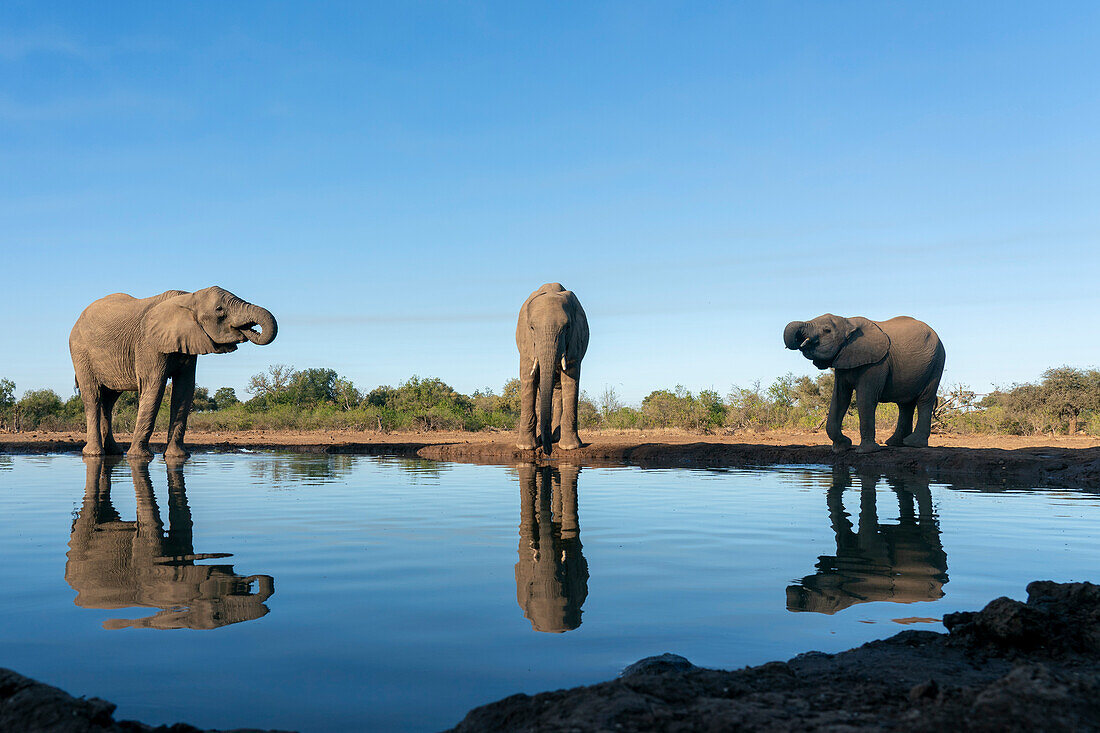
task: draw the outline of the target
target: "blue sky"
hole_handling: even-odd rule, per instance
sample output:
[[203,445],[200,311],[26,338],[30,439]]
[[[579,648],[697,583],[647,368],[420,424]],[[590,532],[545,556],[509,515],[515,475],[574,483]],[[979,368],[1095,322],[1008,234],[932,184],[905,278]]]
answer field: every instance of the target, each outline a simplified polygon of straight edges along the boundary
[[718,388],[817,370],[781,345],[784,324],[828,312],[881,319],[905,313],[924,319],[940,333],[949,354],[943,381],[977,389],[1035,379],[1048,365],[1099,365],[1100,183],[1100,7],[1092,3],[543,3],[8,3],[0,4],[0,248],[6,277],[0,296],[0,372],[24,389],[45,386],[73,394],[67,335],[82,307],[111,291],[143,295],[218,284],[275,312],[282,330],[273,345],[200,359],[199,384],[244,388],[250,375],[273,363],[331,367],[366,388],[416,375],[440,377],[462,391],[501,384],[518,372],[514,317],[525,296],[544,282],[559,281],[579,294],[593,331],[581,384],[594,396],[609,384],[634,403],[654,387]]

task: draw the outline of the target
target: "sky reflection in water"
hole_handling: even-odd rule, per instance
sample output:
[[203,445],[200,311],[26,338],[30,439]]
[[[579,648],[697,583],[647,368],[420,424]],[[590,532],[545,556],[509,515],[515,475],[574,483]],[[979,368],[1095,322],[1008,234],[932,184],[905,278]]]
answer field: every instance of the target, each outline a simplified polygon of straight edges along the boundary
[[458,721],[468,708],[519,691],[532,692],[608,679],[637,658],[670,650],[703,665],[733,667],[787,657],[811,649],[834,651],[894,633],[910,622],[932,630],[945,612],[978,607],[999,594],[1020,598],[1029,579],[1088,580],[1100,560],[1100,497],[1088,492],[945,487],[902,476],[855,475],[826,468],[712,471],[477,466],[367,457],[239,454],[197,456],[180,468],[58,456],[0,456],[0,580],[0,663],[81,695],[95,695],[120,703],[119,715],[156,723],[181,720],[204,726],[274,726],[315,730],[360,728],[437,729]]

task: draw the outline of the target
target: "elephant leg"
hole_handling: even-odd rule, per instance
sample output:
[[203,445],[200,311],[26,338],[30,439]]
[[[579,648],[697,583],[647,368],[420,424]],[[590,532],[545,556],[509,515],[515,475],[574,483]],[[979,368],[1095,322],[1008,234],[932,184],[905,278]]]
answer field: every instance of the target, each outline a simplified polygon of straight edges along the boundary
[[904,444],[913,447],[927,447],[934,411],[937,404],[939,387],[945,359],[944,348],[940,345],[937,350],[931,373],[932,377],[916,401],[917,405],[917,420],[915,428],[912,434],[905,438]]
[[84,456],[100,456],[104,454],[103,431],[102,388],[94,376],[90,368],[74,358],[74,365],[76,372],[76,381],[83,404],[86,421],[86,443],[82,451]]
[[848,450],[853,442],[842,433],[843,420],[851,403],[853,388],[838,376],[834,377],[834,386],[826,426],[826,433],[832,441],[834,453]]
[[942,369],[942,355],[934,377],[922,392],[917,402],[917,418],[916,425],[911,435],[905,437],[904,444],[911,447],[927,447],[930,434],[933,415],[938,399],[938,391]]
[[561,423],[561,438],[559,447],[565,450],[572,450],[582,446],[578,432],[578,411],[580,366],[578,365],[569,371],[561,371],[561,400],[562,404]]
[[882,446],[876,442],[876,412],[878,401],[879,390],[861,385],[856,394],[856,400],[859,417],[859,425],[861,440],[856,452],[861,453],[867,453],[881,450]]
[[563,436],[561,424],[562,422],[562,397],[563,393],[562,386],[562,381],[564,378],[564,372],[562,378],[555,383],[554,392],[552,418],[552,442],[559,442]]
[[891,446],[902,446],[904,439],[910,435],[913,431],[913,417],[916,406],[916,403],[898,403],[899,414],[898,421],[894,434],[886,441],[886,445]]
[[193,356],[187,359],[172,378],[173,387],[171,396],[170,417],[167,446],[164,455],[165,459],[178,459],[185,458],[189,455],[183,446],[183,442],[189,413],[193,402],[197,358]]
[[523,450],[532,450],[536,447],[535,432],[537,419],[535,410],[538,382],[538,369],[532,371],[521,356],[520,371],[521,388],[520,393],[520,417],[518,426],[516,447]]
[[167,378],[166,365],[161,361],[138,378],[138,410],[131,445],[126,455],[131,458],[151,458],[153,454],[148,445],[154,428],[157,415],[162,400]]
[[931,429],[931,423],[937,400],[935,394],[929,399],[916,405],[917,415],[916,425],[912,433],[903,440],[904,445],[912,447],[927,447]]
[[100,408],[101,412],[100,420],[103,450],[106,455],[121,455],[123,451],[113,436],[113,410],[122,392],[106,388],[101,388]]

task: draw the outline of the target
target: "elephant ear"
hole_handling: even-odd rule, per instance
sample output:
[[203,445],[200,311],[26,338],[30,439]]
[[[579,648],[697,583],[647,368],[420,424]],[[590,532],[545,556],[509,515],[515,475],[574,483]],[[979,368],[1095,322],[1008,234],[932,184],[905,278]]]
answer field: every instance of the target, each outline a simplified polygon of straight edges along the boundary
[[144,319],[146,340],[160,353],[180,353],[192,355],[199,355],[213,353],[226,353],[236,349],[235,344],[215,344],[206,333],[197,320],[194,312],[185,306],[187,295],[180,295],[166,300],[152,307],[146,314]]
[[860,316],[844,320],[852,327],[846,342],[831,365],[836,369],[850,369],[878,362],[887,355],[891,343],[889,338],[876,323]]
[[575,294],[570,291],[564,291],[570,313],[570,329],[569,338],[564,355],[570,369],[582,360],[586,352],[589,340],[589,329],[586,314]]

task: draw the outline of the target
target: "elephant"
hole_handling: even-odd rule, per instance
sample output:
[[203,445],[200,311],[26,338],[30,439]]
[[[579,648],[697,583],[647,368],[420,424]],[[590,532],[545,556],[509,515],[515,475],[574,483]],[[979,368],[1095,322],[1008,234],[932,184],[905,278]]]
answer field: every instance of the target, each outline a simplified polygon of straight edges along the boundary
[[[879,322],[860,317],[847,318],[826,314],[809,321],[793,321],[784,329],[784,343],[788,349],[800,351],[820,369],[833,368],[835,376],[833,391],[825,429],[836,453],[850,449],[853,442],[843,434],[842,423],[855,390],[861,440],[857,452],[864,453],[882,449],[876,442],[875,411],[879,402],[895,402],[900,409],[895,433],[885,442],[889,446],[927,447],[938,389],[945,361],[945,350],[937,334],[926,324],[911,317],[903,316]],[[913,412],[917,411],[917,425],[913,427]]]
[[[819,556],[818,571],[786,589],[787,609],[793,612],[811,611],[830,615],[859,603],[886,601],[898,603],[930,602],[943,597],[943,586],[948,582],[946,554],[942,546],[938,521],[934,512],[927,479],[889,476],[886,480],[899,499],[899,524],[880,524],[877,514],[876,492],[879,476],[874,473],[861,474],[859,529],[855,532],[843,506],[843,493],[851,484],[848,467],[834,467],[833,478],[826,499],[837,546],[836,556]],[[918,509],[914,513],[914,499]]]
[[121,454],[112,432],[112,411],[121,392],[137,390],[138,408],[132,442],[126,454],[133,458],[152,457],[148,444],[169,376],[172,380],[171,411],[165,458],[186,458],[183,441],[194,392],[197,355],[232,352],[244,340],[266,346],[277,336],[276,320],[268,310],[247,302],[216,285],[193,293],[174,289],[142,300],[120,292],[97,300],[82,312],[71,332],[69,342],[79,392],[83,402],[87,426],[87,439],[83,452],[85,456]]
[[579,467],[563,465],[556,469],[549,466],[537,467],[531,463],[518,466],[521,497],[519,559],[515,567],[517,601],[535,631],[559,633],[575,629],[581,624],[581,608],[587,596],[589,572],[580,541],[577,505],[577,487]]
[[168,465],[168,514],[170,526],[166,533],[152,487],[148,461],[132,460],[130,466],[137,506],[136,521],[122,521],[111,501],[111,470],[122,458],[87,457],[84,502],[73,523],[64,578],[77,593],[74,603],[83,608],[112,609],[138,607],[159,609],[154,615],[136,619],[111,619],[104,622],[104,628],[196,629],[207,630],[259,618],[270,612],[265,603],[274,592],[274,580],[268,575],[237,576],[231,565],[199,565],[196,561],[229,557],[228,553],[194,553],[191,511],[179,462]]
[[[557,442],[562,450],[572,450],[582,446],[577,429],[577,413],[581,362],[588,348],[589,328],[585,312],[576,296],[558,283],[547,283],[531,294],[520,309],[516,332],[516,342],[520,355],[521,407],[516,446],[523,450],[534,450],[540,443],[546,455],[551,454],[551,443]],[[540,434],[536,442],[536,422]]]

